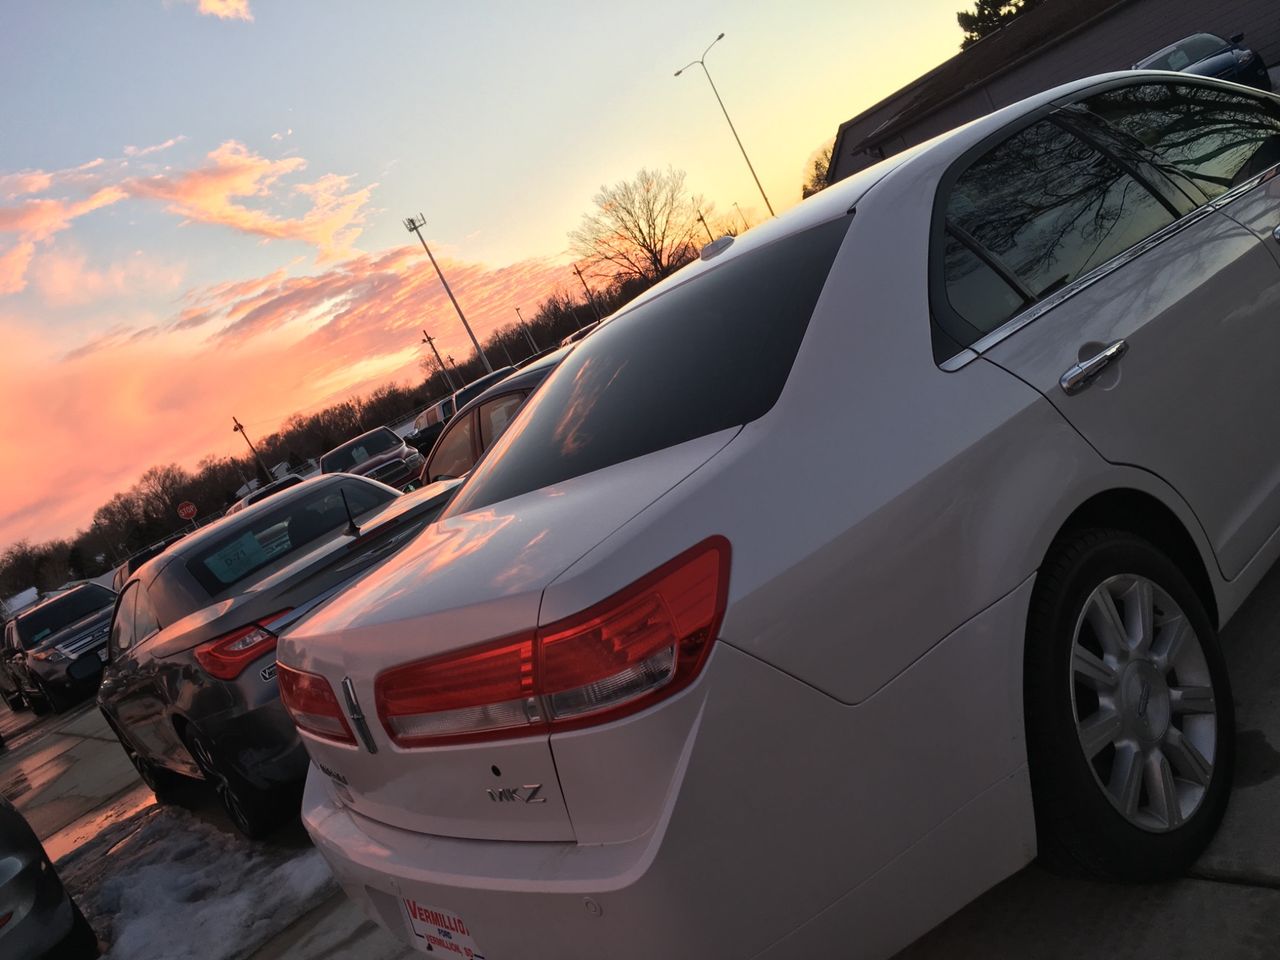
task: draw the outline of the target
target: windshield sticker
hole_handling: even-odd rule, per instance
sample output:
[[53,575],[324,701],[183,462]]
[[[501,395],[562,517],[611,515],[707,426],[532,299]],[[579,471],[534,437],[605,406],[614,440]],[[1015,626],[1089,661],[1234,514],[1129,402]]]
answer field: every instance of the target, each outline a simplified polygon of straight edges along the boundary
[[271,557],[252,532],[247,532],[240,537],[206,557],[203,562],[207,569],[223,584],[231,583],[243,577],[268,561]]

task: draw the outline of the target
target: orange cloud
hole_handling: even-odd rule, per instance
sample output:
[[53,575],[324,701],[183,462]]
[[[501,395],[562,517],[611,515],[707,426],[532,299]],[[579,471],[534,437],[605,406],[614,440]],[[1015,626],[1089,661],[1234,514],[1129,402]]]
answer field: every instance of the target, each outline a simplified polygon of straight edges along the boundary
[[43,171],[37,170],[23,170],[10,174],[0,175],[0,195],[11,200],[23,195],[44,192],[53,184],[53,176]]
[[210,15],[223,19],[238,19],[250,22],[254,19],[250,10],[248,0],[199,0],[198,12],[203,15]]
[[170,294],[181,285],[185,271],[180,265],[168,264],[140,252],[102,269],[88,268],[84,254],[74,251],[52,251],[37,258],[30,272],[31,278],[47,304],[54,306],[74,306],[127,296]]
[[174,176],[160,175],[132,180],[125,184],[132,195],[165,201],[170,211],[193,221],[222,225],[266,238],[299,240],[319,249],[322,261],[349,253],[361,232],[364,220],[363,210],[376,184],[356,190],[348,190],[349,178],[329,173],[314,182],[294,185],[292,191],[310,200],[310,209],[300,217],[281,217],[236,201],[268,197],[281,178],[304,169],[307,161],[297,157],[271,160],[254,153],[237,141],[227,141],[208,155],[209,165]]
[[28,199],[13,207],[0,207],[0,233],[20,233],[25,239],[38,241],[45,240],[70,226],[71,220],[95,210],[115,203],[127,196],[123,190],[115,186],[103,188],[82,200]]
[[22,291],[26,287],[25,274],[35,251],[35,243],[29,240],[20,240],[14,247],[0,253],[0,295],[12,294]]

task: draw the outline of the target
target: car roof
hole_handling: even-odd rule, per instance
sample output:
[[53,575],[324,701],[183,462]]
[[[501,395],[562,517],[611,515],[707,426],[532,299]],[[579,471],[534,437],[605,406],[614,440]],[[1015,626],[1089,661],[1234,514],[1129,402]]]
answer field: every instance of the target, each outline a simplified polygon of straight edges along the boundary
[[541,383],[559,364],[573,348],[569,346],[560,348],[525,368],[497,382],[466,403],[454,416],[459,416],[493,398],[525,387]]
[[[387,431],[395,435],[395,431],[385,425],[381,425],[349,439],[343,442],[331,449],[321,456],[322,459],[337,451],[372,435]],[[397,439],[401,439],[397,434]]]
[[1171,53],[1189,41],[1202,37],[1206,37],[1226,46],[1230,46],[1228,41],[1214,34],[1206,32],[1199,32],[1182,38],[1136,61],[1138,67]]
[[108,587],[90,581],[86,581],[71,588],[57,591],[44,598],[36,603],[24,608],[16,613],[9,619],[13,621],[21,620],[27,615],[35,612],[73,593],[88,587],[98,587],[114,595],[115,591]]

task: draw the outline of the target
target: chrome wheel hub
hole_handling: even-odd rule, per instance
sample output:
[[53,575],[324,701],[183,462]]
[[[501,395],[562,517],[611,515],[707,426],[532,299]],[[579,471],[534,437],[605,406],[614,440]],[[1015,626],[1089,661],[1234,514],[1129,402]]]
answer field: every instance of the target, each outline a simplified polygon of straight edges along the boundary
[[1107,579],[1090,594],[1076,622],[1071,649],[1071,701],[1079,742],[1096,782],[1113,806],[1132,824],[1153,833],[1176,829],[1198,810],[1214,773],[1217,713],[1211,677],[1201,644],[1184,612],[1161,587],[1141,576],[1123,575]]

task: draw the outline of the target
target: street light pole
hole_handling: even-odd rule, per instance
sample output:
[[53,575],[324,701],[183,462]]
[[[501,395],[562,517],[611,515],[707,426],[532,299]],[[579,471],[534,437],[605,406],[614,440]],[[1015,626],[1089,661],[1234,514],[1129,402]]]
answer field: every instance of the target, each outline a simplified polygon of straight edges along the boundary
[[744,231],[750,228],[746,218],[735,200],[732,204],[739,214],[742,220],[744,227]]
[[767,196],[751,163],[740,138],[705,64],[705,57],[712,47],[726,35],[722,32],[717,37],[704,51],[701,57],[691,62],[675,72],[674,76],[678,77],[690,67],[696,64],[701,66],[729,126],[766,205],[771,216],[776,216]]
[[243,426],[233,414],[233,432],[237,432],[241,434],[258,464],[265,478],[264,482],[270,482],[272,476],[247,434]]
[[515,308],[522,329],[535,354],[541,349],[537,345],[527,324],[524,320],[519,307]]
[[[572,268],[577,275],[582,285],[597,321],[601,320],[601,315],[590,290],[576,262]],[[579,329],[583,326],[577,323],[577,318],[575,312],[574,319]]]
[[406,218],[404,222],[407,230],[417,235],[426,253],[458,315],[469,337],[487,372],[493,373],[493,368],[468,323],[462,310],[428,246],[426,241],[421,232],[421,228],[425,225],[425,217],[421,214],[416,218],[412,217]]
[[458,389],[454,384],[445,366],[435,345],[434,339],[423,328],[423,333],[424,337],[422,342],[429,345],[441,370],[444,375],[446,382],[450,390],[454,391]]
[[707,223],[699,208],[697,212],[697,219],[703,226],[707,234],[709,242],[714,242],[714,239]]

